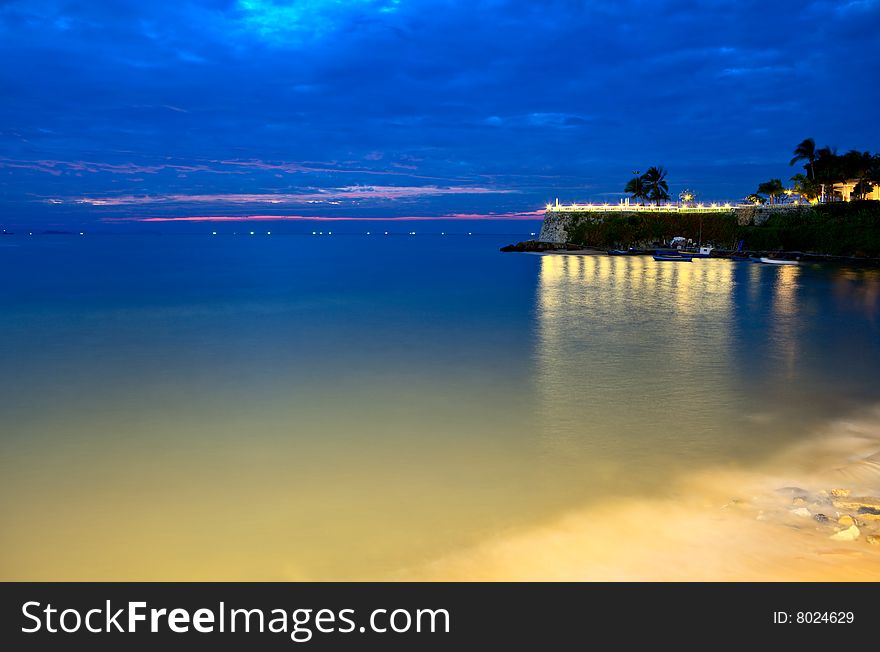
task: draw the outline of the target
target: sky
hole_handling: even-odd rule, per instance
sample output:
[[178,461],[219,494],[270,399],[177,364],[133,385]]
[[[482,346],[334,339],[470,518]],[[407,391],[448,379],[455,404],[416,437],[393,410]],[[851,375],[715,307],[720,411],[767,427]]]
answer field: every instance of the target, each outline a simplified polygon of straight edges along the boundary
[[227,218],[537,218],[548,200],[618,202],[630,173],[655,165],[667,167],[672,194],[688,187],[705,201],[737,201],[771,176],[786,180],[799,169],[788,166],[792,148],[806,136],[844,150],[880,150],[880,0],[771,2],[747,0],[666,1],[344,0],[102,0],[0,0],[0,226],[40,228],[85,227]]

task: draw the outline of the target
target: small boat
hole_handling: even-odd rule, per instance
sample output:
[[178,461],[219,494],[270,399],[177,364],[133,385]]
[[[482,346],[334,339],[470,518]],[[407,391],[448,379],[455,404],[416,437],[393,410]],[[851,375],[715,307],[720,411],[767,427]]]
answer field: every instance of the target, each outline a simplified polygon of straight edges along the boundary
[[762,257],[759,259],[761,263],[779,265],[798,265],[799,261],[795,260],[785,259],[777,259],[765,257]]
[[712,257],[712,252],[714,249],[714,247],[708,246],[700,246],[698,251],[681,251],[682,255],[686,255],[697,258],[708,258]]
[[692,262],[692,256],[678,255],[664,255],[654,255],[653,258],[655,261],[668,262]]
[[629,255],[630,252],[624,250],[614,249],[615,250],[611,250],[607,251],[607,255],[616,256],[625,255]]

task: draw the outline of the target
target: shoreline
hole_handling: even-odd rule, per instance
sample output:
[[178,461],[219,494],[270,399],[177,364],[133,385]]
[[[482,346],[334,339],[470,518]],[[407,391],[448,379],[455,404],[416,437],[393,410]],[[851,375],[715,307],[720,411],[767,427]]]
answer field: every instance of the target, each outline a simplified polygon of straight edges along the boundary
[[[715,249],[708,259],[729,260],[734,256],[747,256],[751,258],[770,257],[774,258],[795,259],[802,263],[828,263],[842,266],[872,268],[880,267],[880,258],[844,256],[797,251],[765,251],[751,250],[742,252]],[[501,252],[524,253],[542,255],[567,255],[580,256],[609,255],[608,250],[580,246],[569,243],[555,243],[532,240],[504,246],[500,248]],[[618,257],[639,256],[651,256],[666,248],[641,249],[617,255]]]
[[880,581],[880,406],[852,420],[842,419],[829,424],[830,433],[814,435],[751,469],[718,467],[694,473],[671,484],[664,496],[622,496],[568,514],[551,522],[515,532],[503,533],[468,550],[454,552],[422,567],[405,571],[404,580],[532,581]]

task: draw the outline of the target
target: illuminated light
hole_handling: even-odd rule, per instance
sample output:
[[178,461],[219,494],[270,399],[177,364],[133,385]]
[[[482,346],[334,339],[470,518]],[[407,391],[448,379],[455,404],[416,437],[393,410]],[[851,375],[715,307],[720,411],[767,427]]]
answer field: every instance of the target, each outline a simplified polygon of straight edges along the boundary
[[313,230],[312,235],[316,235],[317,233],[318,232],[314,231]]
[[730,203],[725,203],[724,206],[726,208],[730,208]]
[[717,203],[713,203],[710,205],[714,208],[717,208]]
[[319,232],[319,235],[323,235],[323,232]]
[[468,232],[469,237],[471,235],[473,234],[470,232]]
[[332,231],[328,231],[328,235],[332,235]]
[[80,232],[79,234],[80,236],[84,236],[84,232]]
[[446,235],[445,232],[441,232],[441,235],[445,236]]
[[216,233],[218,232],[214,231],[213,230],[212,235],[216,236],[218,234]]
[[249,235],[253,235],[256,233],[253,231],[248,232],[251,234]]
[[546,208],[547,210],[551,210],[552,206],[552,204],[551,203],[547,203]]
[[531,232],[530,234],[531,236],[535,236],[536,234],[535,232]]
[[267,231],[267,235],[271,235],[271,231]]

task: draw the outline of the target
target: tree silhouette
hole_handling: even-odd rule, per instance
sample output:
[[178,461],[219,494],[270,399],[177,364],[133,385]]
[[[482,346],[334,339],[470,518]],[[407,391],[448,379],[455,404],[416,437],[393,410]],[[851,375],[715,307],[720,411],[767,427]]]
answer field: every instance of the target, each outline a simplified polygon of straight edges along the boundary
[[652,166],[642,175],[641,179],[647,192],[647,198],[659,205],[660,201],[665,201],[669,200],[667,176],[667,171],[663,168],[659,166]]

